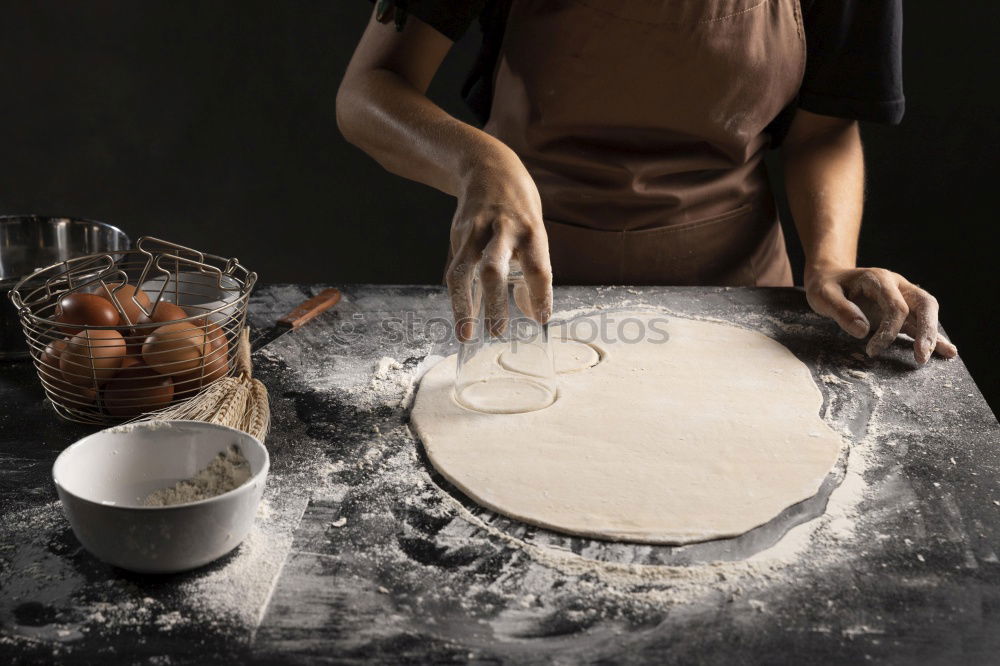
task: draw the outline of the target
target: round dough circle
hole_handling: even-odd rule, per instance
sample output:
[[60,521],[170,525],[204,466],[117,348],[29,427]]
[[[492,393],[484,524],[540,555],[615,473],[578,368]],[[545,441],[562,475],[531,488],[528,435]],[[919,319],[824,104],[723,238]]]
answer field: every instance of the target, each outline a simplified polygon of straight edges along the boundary
[[453,400],[454,355],[439,363],[422,378],[411,419],[432,464],[443,476],[481,505],[522,521],[571,534],[616,540],[673,545],[736,536],[767,522],[788,507],[814,495],[837,460],[843,441],[818,415],[823,398],[807,367],[780,343],[757,332],[716,323],[636,313],[620,315],[642,321],[650,333],[642,343],[603,342],[605,356],[597,366],[560,377],[559,399],[547,409],[521,414],[487,414],[464,409]]
[[499,414],[510,414],[523,413],[548,408],[557,397],[551,389],[538,382],[532,381],[524,377],[508,378],[501,377],[488,382],[477,382],[469,384],[461,397],[466,408],[484,413]]
[[[557,374],[567,374],[581,371],[596,365],[600,362],[600,354],[592,345],[570,339],[551,339],[549,344],[552,352],[554,369]],[[526,359],[524,354],[512,353],[507,349],[501,353],[498,359],[499,364],[504,368],[513,372],[528,374],[533,374],[532,359]]]

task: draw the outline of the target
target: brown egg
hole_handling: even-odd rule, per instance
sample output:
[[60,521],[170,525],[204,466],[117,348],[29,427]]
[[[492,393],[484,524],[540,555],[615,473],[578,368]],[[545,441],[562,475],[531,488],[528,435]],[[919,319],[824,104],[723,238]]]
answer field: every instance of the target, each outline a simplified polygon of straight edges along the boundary
[[151,305],[148,295],[143,291],[130,284],[125,283],[122,287],[120,282],[114,282],[98,288],[96,293],[113,304],[117,303],[126,316],[120,320],[122,325],[135,325],[139,323],[140,319],[146,316],[144,310],[139,308],[139,303],[147,312]]
[[166,301],[160,301],[153,310],[150,316],[140,315],[140,324],[134,327],[134,336],[128,339],[129,344],[137,344],[141,354],[141,348],[147,337],[153,333],[162,324],[175,322],[179,319],[187,318],[188,314],[181,308],[174,304]]
[[41,366],[39,370],[39,374],[45,388],[61,404],[75,408],[88,407],[94,403],[97,393],[93,387],[87,386],[77,386],[65,381],[58,361],[68,345],[67,339],[54,339],[47,345],[40,358]]
[[113,330],[86,330],[72,337],[60,357],[60,369],[65,380],[79,386],[93,385],[95,380],[99,384],[111,378],[121,366],[126,350],[125,342],[121,334]]
[[154,329],[150,329],[143,332],[139,331],[134,333],[125,332],[124,339],[127,347],[126,352],[126,358],[133,358],[138,362],[142,362],[142,347],[149,333]]
[[67,345],[67,339],[57,338],[50,341],[46,346],[40,358],[40,362],[44,365],[49,367],[53,373],[58,373],[58,376],[61,377],[61,371],[59,368],[59,360]]
[[162,300],[157,303],[150,316],[140,316],[139,324],[152,324],[173,322],[178,320],[185,319],[189,316],[182,308],[172,303]]
[[103,407],[110,415],[121,417],[131,417],[166,406],[173,399],[174,387],[172,379],[142,365],[133,365],[118,372],[106,385],[102,393]]
[[201,379],[197,375],[191,374],[185,374],[183,375],[175,375],[171,378],[174,384],[174,395],[173,397],[175,401],[183,401],[197,394],[201,389]]
[[97,395],[97,390],[91,386],[80,386],[72,384],[61,379],[47,379],[48,387],[52,397],[61,404],[65,406],[74,408],[89,407],[95,402]]
[[222,348],[228,352],[228,340],[225,332],[218,324],[210,322],[203,317],[193,321],[194,325],[204,330],[211,350]]
[[[70,337],[80,332],[81,328],[79,325],[61,325],[55,327],[54,331],[58,332]],[[52,321],[59,322],[63,322],[63,317],[57,306],[56,313],[51,317]]]
[[206,318],[199,318],[192,323],[205,331],[208,351],[205,356],[204,365],[200,365],[194,371],[180,375],[174,377],[175,391],[175,399],[187,399],[212,382],[227,375],[229,370],[228,357],[229,344],[225,332],[218,324],[209,322]]
[[145,366],[141,356],[135,356],[126,354],[122,359],[122,363],[116,376],[126,369],[138,366]]
[[200,372],[196,371],[201,377],[202,386],[205,386],[227,375],[229,370],[228,356],[225,350],[217,349],[209,354],[206,358],[203,368],[199,368]]
[[60,322],[78,327],[87,326],[117,326],[119,322],[119,316],[114,306],[106,299],[95,294],[75,292],[63,296],[58,304],[56,316]]
[[205,354],[207,342],[203,330],[189,323],[183,322],[163,325],[157,328],[146,338],[142,348],[142,355],[147,365],[162,374],[187,373],[199,367]]
[[183,399],[193,395],[206,386],[228,374],[229,369],[228,356],[225,349],[217,349],[210,352],[205,356],[204,365],[200,365],[192,372],[174,376],[176,392],[176,397]]

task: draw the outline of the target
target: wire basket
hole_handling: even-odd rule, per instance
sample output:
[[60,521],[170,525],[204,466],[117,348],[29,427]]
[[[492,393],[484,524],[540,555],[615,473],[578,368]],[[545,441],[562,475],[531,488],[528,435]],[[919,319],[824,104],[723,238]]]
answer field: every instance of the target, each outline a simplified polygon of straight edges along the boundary
[[248,299],[258,277],[233,258],[227,259],[150,237],[142,237],[133,249],[108,252],[71,259],[38,270],[20,281],[11,292],[40,381],[57,412],[67,420],[103,424],[119,422],[187,400],[211,384],[235,372],[234,356],[246,321]]

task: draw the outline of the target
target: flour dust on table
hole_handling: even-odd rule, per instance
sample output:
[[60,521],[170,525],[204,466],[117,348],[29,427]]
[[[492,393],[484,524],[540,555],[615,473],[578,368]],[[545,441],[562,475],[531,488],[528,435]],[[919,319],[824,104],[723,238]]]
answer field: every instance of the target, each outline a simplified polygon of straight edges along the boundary
[[[574,535],[641,543],[678,545],[737,536],[770,521],[786,509],[815,495],[838,459],[845,442],[819,415],[823,398],[807,367],[780,343],[758,332],[724,324],[636,312],[616,314],[618,321],[630,321],[630,330],[610,328],[601,340],[578,340],[600,349],[599,362],[561,375],[558,400],[548,409],[518,414],[489,414],[464,409],[452,397],[455,357],[446,358],[422,378],[411,419],[432,464],[445,478],[478,503],[520,521]],[[602,331],[607,323],[596,316],[580,318],[575,330]]]

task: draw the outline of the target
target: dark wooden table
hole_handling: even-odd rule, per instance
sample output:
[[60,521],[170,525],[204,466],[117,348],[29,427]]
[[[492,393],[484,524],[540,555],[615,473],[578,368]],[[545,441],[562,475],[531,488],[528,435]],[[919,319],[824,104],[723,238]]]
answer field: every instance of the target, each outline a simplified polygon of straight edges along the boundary
[[[765,332],[781,341],[809,366],[824,394],[824,417],[851,441],[851,453],[832,477],[828,511],[779,539],[786,526],[732,549],[640,547],[559,536],[476,508],[430,469],[406,425],[412,386],[428,356],[448,353],[448,303],[440,287],[346,286],[341,305],[254,355],[256,371],[271,391],[274,425],[268,441],[273,467],[254,532],[234,553],[199,571],[164,577],[136,576],[99,563],[80,548],[63,517],[49,476],[58,451],[95,428],[63,422],[45,402],[28,365],[5,364],[0,373],[0,663],[139,663],[286,662],[689,663],[1000,663],[1000,428],[960,359],[917,368],[902,343],[878,361],[860,356],[861,346],[809,311],[801,292],[789,289],[656,288],[569,288],[557,290],[557,310],[597,309],[603,312],[655,308],[666,315],[720,319]],[[322,286],[274,285],[257,290],[251,305],[251,323],[263,327]],[[705,564],[706,552],[729,562]]]

